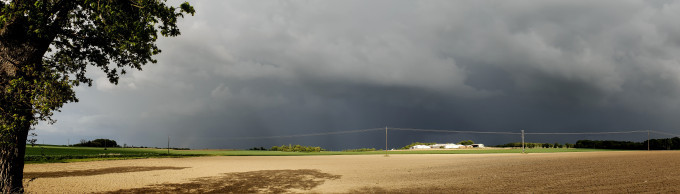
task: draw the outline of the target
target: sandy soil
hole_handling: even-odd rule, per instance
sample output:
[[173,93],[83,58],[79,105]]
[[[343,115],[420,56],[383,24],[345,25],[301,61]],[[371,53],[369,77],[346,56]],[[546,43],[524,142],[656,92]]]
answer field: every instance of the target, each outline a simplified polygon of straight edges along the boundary
[[380,155],[314,156],[271,156],[168,158],[26,165],[24,183],[29,193],[76,193],[99,192],[129,193],[170,192],[185,193],[189,192],[208,193],[279,193],[283,192],[336,193],[449,193],[454,192],[477,193],[527,193],[580,192],[616,193],[665,192],[680,191],[680,151],[629,151],[621,152],[556,153],[534,154],[405,155],[391,155],[387,157]]

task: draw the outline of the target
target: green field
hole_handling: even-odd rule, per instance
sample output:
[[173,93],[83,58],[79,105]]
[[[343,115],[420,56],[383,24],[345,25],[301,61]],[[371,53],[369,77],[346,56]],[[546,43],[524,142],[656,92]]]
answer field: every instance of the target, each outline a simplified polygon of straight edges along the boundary
[[[43,163],[103,160],[135,159],[140,158],[175,157],[214,156],[296,156],[319,155],[366,155],[370,154],[377,155],[385,154],[385,151],[350,152],[334,151],[312,152],[292,152],[270,151],[230,150],[170,150],[169,155],[167,149],[142,148],[107,148],[105,151],[104,148],[80,147],[72,147],[48,145],[38,145],[34,147],[28,146],[26,153],[26,163]],[[388,151],[389,154],[481,154],[504,153],[521,153],[521,149],[464,149],[460,150],[400,150]],[[529,153],[578,152],[609,151],[616,151],[618,150],[591,149],[583,149],[539,148],[525,150]]]
[[72,147],[48,145],[37,145],[33,147],[27,146],[25,157],[26,163],[40,163],[65,162],[82,161],[99,160],[122,159],[147,158],[152,157],[173,157],[192,156],[190,155],[179,155],[167,154],[167,150],[140,148],[107,148],[105,151],[104,148],[80,147]]

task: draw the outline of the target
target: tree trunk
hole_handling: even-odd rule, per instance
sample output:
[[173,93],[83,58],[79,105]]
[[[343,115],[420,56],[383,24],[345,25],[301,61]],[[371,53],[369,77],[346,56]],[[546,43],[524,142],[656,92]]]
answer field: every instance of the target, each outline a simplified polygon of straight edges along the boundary
[[23,193],[23,186],[22,182],[23,178],[24,162],[24,158],[26,147],[26,141],[30,124],[27,123],[7,138],[11,141],[1,147],[0,154],[0,188],[3,193]]
[[[0,192],[5,193],[23,193],[23,187],[22,183],[24,164],[24,158],[26,147],[26,142],[29,131],[32,124],[35,120],[32,110],[32,105],[28,102],[14,101],[11,97],[16,97],[16,93],[0,91],[0,95],[3,95],[0,106],[2,112],[0,116]],[[0,86],[1,89],[6,86]]]

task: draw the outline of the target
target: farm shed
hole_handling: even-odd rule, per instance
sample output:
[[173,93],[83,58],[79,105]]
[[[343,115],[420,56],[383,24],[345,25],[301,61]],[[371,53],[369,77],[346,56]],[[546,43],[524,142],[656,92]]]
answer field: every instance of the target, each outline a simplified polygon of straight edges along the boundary
[[463,145],[453,144],[446,144],[444,148],[449,149],[457,149],[461,147]]
[[411,149],[430,149],[431,147],[427,145],[415,145],[410,148]]
[[430,145],[431,148],[437,149],[441,148],[445,148],[446,144],[433,144],[435,145]]
[[435,144],[430,146],[431,148],[438,149],[457,149],[461,147],[462,146],[464,145],[461,145],[449,143],[447,144]]

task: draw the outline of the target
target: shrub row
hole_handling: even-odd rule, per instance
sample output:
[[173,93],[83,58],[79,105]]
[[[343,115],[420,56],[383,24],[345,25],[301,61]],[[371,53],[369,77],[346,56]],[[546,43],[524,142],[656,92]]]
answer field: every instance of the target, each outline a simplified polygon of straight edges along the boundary
[[[528,148],[573,148],[576,146],[573,144],[567,143],[563,144],[557,143],[552,144],[550,143],[533,143],[525,142],[525,147]],[[522,143],[520,142],[513,142],[515,143],[510,143],[494,146],[497,147],[522,147]]]
[[376,149],[374,148],[361,148],[359,149],[355,149],[343,150],[343,152],[363,152],[372,151],[376,151]]
[[321,148],[321,147],[316,146],[316,147],[311,146],[291,145],[285,146],[287,145],[283,145],[281,146],[274,146],[270,148],[270,151],[274,151],[293,152],[317,152],[326,151],[326,150]]

